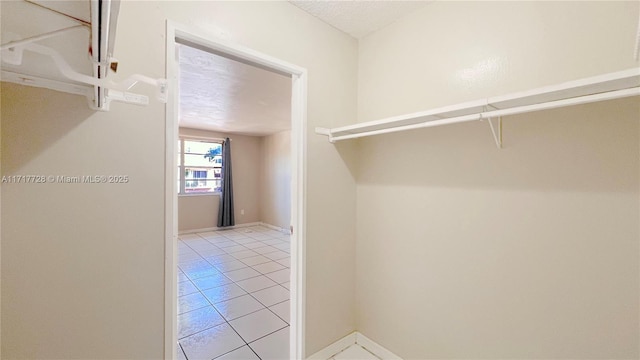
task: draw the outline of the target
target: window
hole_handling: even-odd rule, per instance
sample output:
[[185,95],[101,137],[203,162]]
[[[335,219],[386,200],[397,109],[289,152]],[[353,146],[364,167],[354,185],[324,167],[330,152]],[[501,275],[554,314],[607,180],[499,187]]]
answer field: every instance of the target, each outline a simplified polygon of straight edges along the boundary
[[222,149],[221,142],[188,139],[180,139],[178,146],[178,184],[179,194],[196,194],[221,192]]

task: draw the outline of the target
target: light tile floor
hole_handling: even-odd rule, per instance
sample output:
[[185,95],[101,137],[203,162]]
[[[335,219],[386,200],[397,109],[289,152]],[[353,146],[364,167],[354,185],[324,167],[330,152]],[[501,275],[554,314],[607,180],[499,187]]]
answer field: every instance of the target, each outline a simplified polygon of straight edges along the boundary
[[289,322],[290,236],[263,226],[239,228],[178,236],[178,359],[194,360],[199,359],[251,360],[256,359],[287,359],[289,354]]

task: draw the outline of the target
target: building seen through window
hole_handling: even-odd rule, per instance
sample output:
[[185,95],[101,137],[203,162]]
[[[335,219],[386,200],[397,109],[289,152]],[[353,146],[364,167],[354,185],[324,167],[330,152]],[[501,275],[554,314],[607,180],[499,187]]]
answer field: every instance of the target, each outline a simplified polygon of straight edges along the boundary
[[184,139],[180,139],[178,149],[178,188],[180,194],[209,193],[221,191],[222,155],[222,144],[218,142]]

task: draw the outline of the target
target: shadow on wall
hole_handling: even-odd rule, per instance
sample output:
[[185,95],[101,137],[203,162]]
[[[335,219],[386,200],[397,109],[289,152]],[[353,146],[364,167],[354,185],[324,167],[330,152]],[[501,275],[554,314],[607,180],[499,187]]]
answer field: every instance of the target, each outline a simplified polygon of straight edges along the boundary
[[371,137],[360,140],[357,184],[388,186],[402,185],[422,187],[511,189],[613,192],[638,192],[639,172],[638,156],[640,145],[639,137],[640,106],[636,97],[612,101],[519,115],[503,119],[503,149],[499,150],[494,143],[489,126],[486,122],[465,123]]
[[[82,96],[66,94],[49,90],[8,83],[2,83],[2,103],[0,119],[5,119],[1,122],[3,137],[2,145],[3,149],[2,174],[6,176],[11,175],[27,175],[21,173],[20,169],[45,152],[59,140],[96,112],[88,107],[86,98]],[[62,117],[54,115],[61,113],[66,115]]]
[[335,147],[343,162],[346,166],[354,180],[357,178],[359,156],[358,149],[360,139],[353,141],[343,141],[335,143]]

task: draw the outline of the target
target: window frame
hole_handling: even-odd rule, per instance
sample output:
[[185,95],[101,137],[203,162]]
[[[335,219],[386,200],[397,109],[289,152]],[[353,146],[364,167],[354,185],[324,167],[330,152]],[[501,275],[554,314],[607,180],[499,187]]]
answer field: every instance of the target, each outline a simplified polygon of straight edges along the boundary
[[[186,180],[185,168],[191,168],[185,165],[185,141],[193,141],[198,142],[219,144],[222,148],[223,140],[211,138],[183,136],[179,136],[178,141],[178,147],[180,159],[178,166],[178,170],[180,177],[177,181],[179,181],[178,191],[177,194],[179,197],[184,196],[203,196],[220,195],[222,191],[190,192],[186,192]],[[197,181],[210,181],[221,180],[221,178],[198,178]],[[199,168],[214,169],[219,167],[211,166],[199,166]],[[220,166],[219,169],[223,169]]]

